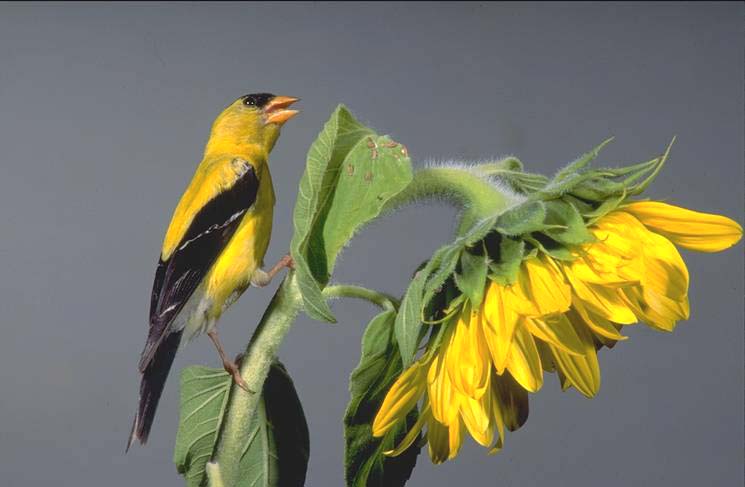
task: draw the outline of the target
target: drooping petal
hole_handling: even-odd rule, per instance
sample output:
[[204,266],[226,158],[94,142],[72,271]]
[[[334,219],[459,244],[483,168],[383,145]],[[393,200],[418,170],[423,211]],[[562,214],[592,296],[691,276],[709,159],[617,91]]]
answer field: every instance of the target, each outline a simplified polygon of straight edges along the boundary
[[541,387],[543,383],[543,372],[539,355],[532,335],[528,332],[524,323],[524,319],[521,319],[516,328],[514,334],[514,338],[507,364],[507,368],[515,380],[525,389],[530,392],[537,392]]
[[585,306],[600,316],[605,318],[610,321],[622,324],[631,324],[636,322],[636,317],[623,298],[620,290],[613,287],[606,287],[600,284],[596,284],[588,283],[578,278],[573,272],[571,265],[565,266],[565,272],[572,286],[575,295],[573,301],[577,298],[582,301]]
[[526,319],[525,323],[530,333],[538,338],[559,348],[569,353],[580,354],[584,353],[584,348],[581,339],[578,337],[574,328],[564,315],[558,315],[541,319]]
[[439,422],[446,426],[451,424],[457,416],[459,408],[459,396],[453,386],[445,366],[445,352],[442,348],[434,357],[428,370],[427,377],[428,394],[433,417]]
[[507,287],[507,292],[509,296],[509,302],[514,310],[520,315],[538,317],[567,311],[571,303],[571,290],[559,268],[551,259],[545,256],[541,256],[528,259],[522,262],[517,284]]
[[668,204],[654,201],[639,201],[627,205],[624,210],[634,215],[647,227],[654,232],[664,236],[677,245],[692,250],[706,252],[715,252],[723,250],[732,246],[738,242],[742,236],[742,227],[736,222],[724,216],[698,212]]
[[619,331],[613,323],[598,315],[586,309],[582,302],[580,301],[575,303],[574,307],[580,317],[574,317],[578,320],[581,316],[581,320],[591,331],[600,336],[615,341],[619,341],[626,340],[628,337],[621,335]]
[[483,313],[472,310],[468,303],[464,308],[455,325],[452,340],[448,345],[445,360],[448,373],[455,388],[461,393],[473,399],[478,399],[486,392],[491,364],[489,357],[489,351],[482,334],[481,323]]
[[482,331],[490,352],[494,366],[499,374],[504,371],[512,342],[515,327],[517,323],[518,315],[507,301],[503,286],[492,282],[488,289],[484,307],[486,320],[482,320]]
[[448,427],[440,423],[434,418],[434,417],[429,416],[427,423],[427,430],[428,448],[431,461],[435,464],[439,464],[447,460],[449,456],[449,434]]
[[421,431],[426,421],[428,421],[431,417],[431,413],[427,404],[420,413],[415,423],[412,427],[406,434],[400,443],[393,450],[383,451],[384,455],[392,457],[398,456],[409,448],[414,442]]
[[501,411],[504,424],[509,431],[515,431],[521,427],[528,418],[529,410],[528,393],[513,379],[509,373],[505,373],[492,379],[492,386]]
[[674,330],[677,320],[688,319],[690,310],[688,298],[686,297],[680,301],[674,301],[664,296],[660,295],[649,289],[642,289],[641,286],[624,289],[624,291],[627,301],[641,321],[658,330],[670,332]]
[[[575,323],[580,321],[578,315],[573,312],[569,312],[569,318],[583,342],[585,351],[585,355],[579,356],[569,354],[549,344],[556,365],[568,382],[583,394],[588,397],[592,397],[599,391],[601,379],[599,365],[597,358],[595,346],[589,331],[581,324]],[[565,388],[565,384],[563,382],[561,387]]]
[[416,404],[425,390],[425,375],[426,371],[425,364],[416,362],[403,372],[390,388],[372,424],[372,431],[374,436],[382,436],[397,422],[405,417],[408,413]]
[[493,428],[494,422],[490,417],[488,407],[488,402],[491,394],[487,394],[480,399],[476,400],[469,398],[462,399],[460,414],[466,429],[476,442],[483,446],[488,447],[492,441],[494,430]]
[[539,339],[535,341],[539,355],[541,359],[541,364],[544,370],[545,371],[550,373],[556,371],[556,369],[550,349],[548,345],[543,341]]
[[689,274],[686,265],[675,246],[665,237],[649,232],[645,241],[644,254],[645,273],[642,279],[642,286],[653,291],[657,294],[665,296],[675,301],[679,301],[687,297],[689,282]]
[[462,442],[463,425],[460,417],[456,417],[455,421],[448,426],[448,448],[449,450],[448,459],[452,459],[456,457],[460,449]]

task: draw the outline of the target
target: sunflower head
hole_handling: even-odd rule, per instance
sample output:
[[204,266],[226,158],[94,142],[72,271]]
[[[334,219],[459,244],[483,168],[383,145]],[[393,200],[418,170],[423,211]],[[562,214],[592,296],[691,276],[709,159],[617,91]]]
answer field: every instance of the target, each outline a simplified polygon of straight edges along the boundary
[[[395,326],[405,369],[388,390],[371,426],[374,436],[383,436],[417,407],[420,415],[401,442],[386,453],[395,456],[407,450],[423,430],[432,462],[439,463],[456,456],[466,434],[493,453],[503,446],[505,430],[516,431],[528,417],[528,395],[542,388],[544,372],[557,373],[563,389],[574,388],[589,398],[598,393],[601,380],[597,351],[626,339],[622,328],[642,322],[657,330],[672,331],[678,321],[689,317],[689,272],[677,248],[711,252],[723,250],[735,244],[742,236],[742,227],[727,217],[696,212],[661,202],[634,200],[660,170],[668,154],[644,163],[619,169],[590,170],[587,166],[602,145],[560,171],[552,181],[522,189],[521,199],[513,207],[478,222],[451,244],[438,250],[417,274],[407,292]],[[523,179],[506,180],[517,188]],[[427,339],[420,352],[417,345]]]

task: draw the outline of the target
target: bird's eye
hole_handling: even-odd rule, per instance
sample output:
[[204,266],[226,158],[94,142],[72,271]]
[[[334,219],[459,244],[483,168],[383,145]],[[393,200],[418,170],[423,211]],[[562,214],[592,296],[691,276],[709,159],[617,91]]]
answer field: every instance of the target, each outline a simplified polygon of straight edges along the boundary
[[254,107],[262,108],[275,96],[268,93],[257,93],[243,96],[243,101],[244,105]]

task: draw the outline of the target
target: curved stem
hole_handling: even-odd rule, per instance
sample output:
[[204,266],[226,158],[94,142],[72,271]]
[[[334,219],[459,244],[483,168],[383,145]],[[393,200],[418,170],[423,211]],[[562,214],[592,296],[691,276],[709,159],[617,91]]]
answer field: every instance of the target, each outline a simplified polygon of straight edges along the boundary
[[462,235],[477,222],[482,219],[500,212],[513,203],[510,198],[477,172],[466,169],[453,167],[432,167],[417,170],[411,183],[385,206],[385,210],[391,210],[411,203],[419,199],[438,197],[447,199],[462,209],[462,213],[457,235]]
[[330,285],[323,289],[323,295],[328,298],[338,298],[342,297],[362,299],[367,301],[379,307],[384,310],[397,310],[400,304],[399,300],[387,294],[365,288],[360,286],[350,285]]

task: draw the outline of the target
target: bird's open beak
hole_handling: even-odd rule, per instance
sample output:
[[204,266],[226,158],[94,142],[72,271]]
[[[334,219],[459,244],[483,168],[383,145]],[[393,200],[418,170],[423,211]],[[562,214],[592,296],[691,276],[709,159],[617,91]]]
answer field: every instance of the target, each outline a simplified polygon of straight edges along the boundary
[[288,120],[296,115],[300,111],[296,110],[286,109],[291,105],[299,100],[299,98],[284,96],[275,96],[265,105],[264,110],[266,123],[276,123],[282,125]]

